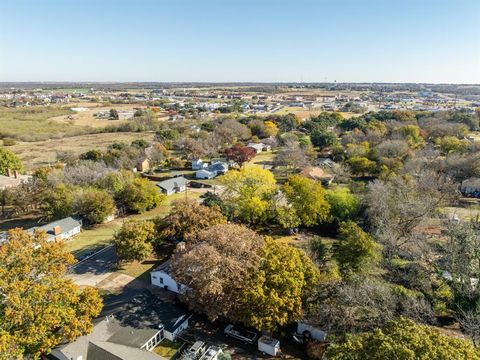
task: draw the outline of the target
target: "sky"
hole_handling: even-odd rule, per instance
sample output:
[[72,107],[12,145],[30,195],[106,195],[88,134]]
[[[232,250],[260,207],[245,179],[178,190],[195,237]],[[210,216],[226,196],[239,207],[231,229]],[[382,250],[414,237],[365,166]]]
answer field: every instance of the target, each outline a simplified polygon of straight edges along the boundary
[[0,81],[44,81],[145,82],[380,82],[472,83],[480,84],[480,0],[0,0]]

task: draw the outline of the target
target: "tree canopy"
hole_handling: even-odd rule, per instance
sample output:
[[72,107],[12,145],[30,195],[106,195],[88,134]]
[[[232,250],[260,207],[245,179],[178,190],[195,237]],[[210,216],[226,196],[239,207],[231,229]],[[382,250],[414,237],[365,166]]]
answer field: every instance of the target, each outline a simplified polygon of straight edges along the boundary
[[242,322],[259,330],[272,332],[300,318],[303,314],[305,300],[312,293],[319,276],[317,268],[301,250],[293,248],[286,244],[267,237],[263,246],[260,251],[260,258],[259,267],[251,269],[243,290],[240,294],[240,304],[239,318]]
[[9,150],[4,148],[0,148],[0,175],[6,175],[9,169],[10,170],[12,171],[15,170],[22,172],[24,168],[22,163],[20,159],[13,153]]
[[71,341],[82,335],[89,333],[93,327],[91,320],[101,312],[102,302],[97,290],[88,287],[82,290],[69,279],[65,277],[67,267],[75,261],[70,253],[65,252],[61,243],[46,241],[46,233],[36,232],[33,235],[19,229],[9,231],[8,241],[0,246],[0,287],[3,296],[0,306],[0,349],[6,348],[25,357],[38,357],[42,354],[47,353],[64,339]]
[[429,326],[419,325],[408,319],[402,318],[398,320],[390,322],[385,329],[377,329],[373,331],[349,337],[344,343],[331,345],[327,352],[328,359],[337,360],[352,360],[361,359],[382,360],[387,359],[410,360],[428,360],[432,359],[443,360],[457,359],[460,360],[476,360],[480,359],[480,353],[475,349],[470,341],[451,337],[442,334],[437,330]]

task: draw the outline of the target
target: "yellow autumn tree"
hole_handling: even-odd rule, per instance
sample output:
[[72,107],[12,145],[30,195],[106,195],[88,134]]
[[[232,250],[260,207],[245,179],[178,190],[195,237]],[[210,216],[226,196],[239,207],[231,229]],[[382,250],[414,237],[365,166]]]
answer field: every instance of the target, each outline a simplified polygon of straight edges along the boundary
[[19,358],[26,357],[35,359],[50,352],[52,348],[64,340],[70,341],[91,331],[93,327],[91,320],[101,312],[102,301],[96,289],[86,287],[82,292],[77,285],[65,277],[68,266],[74,263],[74,257],[63,249],[63,245],[54,241],[48,243],[45,232],[28,233],[20,229],[15,229],[8,232],[8,240],[0,246],[0,292],[2,299],[0,306],[0,351],[6,349]]
[[320,275],[318,269],[303,251],[267,237],[260,253],[259,266],[252,270],[239,296],[241,304],[237,314],[238,320],[261,331],[273,331],[298,319],[303,315],[305,300],[311,295]]
[[226,189],[222,195],[225,202],[233,208],[236,216],[246,222],[255,223],[265,221],[272,206],[273,197],[277,190],[276,181],[272,173],[258,166],[245,166],[238,170],[229,171],[221,180]]

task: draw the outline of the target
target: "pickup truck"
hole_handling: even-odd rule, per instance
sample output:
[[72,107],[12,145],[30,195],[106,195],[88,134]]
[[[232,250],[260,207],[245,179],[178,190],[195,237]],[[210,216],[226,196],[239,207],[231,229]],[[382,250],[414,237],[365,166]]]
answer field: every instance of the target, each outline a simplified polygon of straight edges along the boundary
[[235,325],[229,324],[224,330],[225,335],[235,338],[242,341],[246,343],[253,344],[257,338],[257,334],[251,331],[249,331],[238,326],[233,326]]

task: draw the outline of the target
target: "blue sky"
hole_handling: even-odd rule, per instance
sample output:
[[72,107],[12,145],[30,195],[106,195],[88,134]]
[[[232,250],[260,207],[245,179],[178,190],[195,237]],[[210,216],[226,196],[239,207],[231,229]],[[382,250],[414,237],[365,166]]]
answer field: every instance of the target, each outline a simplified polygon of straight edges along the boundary
[[0,81],[254,81],[265,82],[286,81],[395,82],[480,83],[480,0],[174,0],[0,0]]

